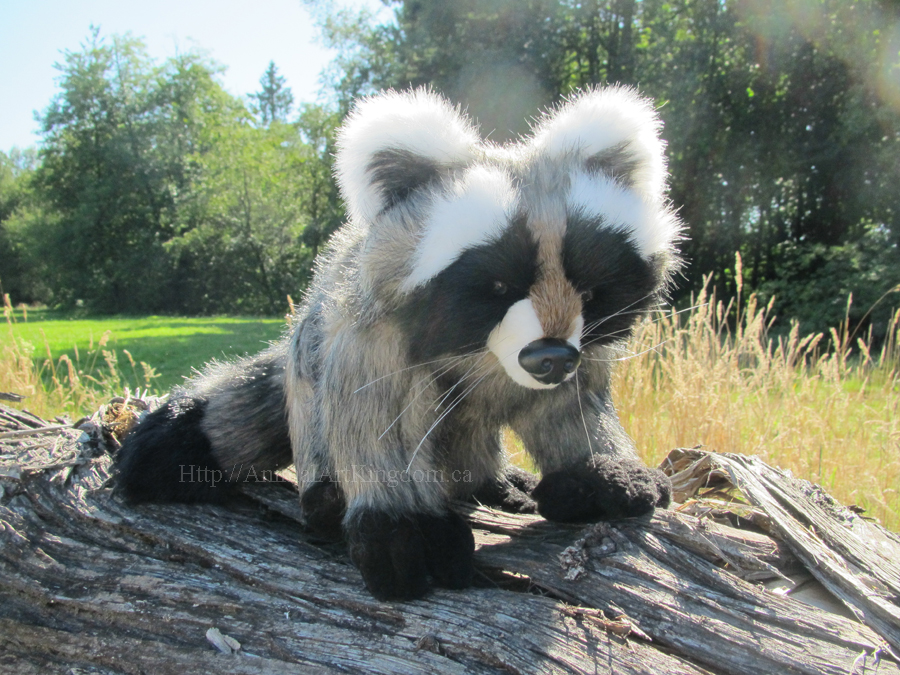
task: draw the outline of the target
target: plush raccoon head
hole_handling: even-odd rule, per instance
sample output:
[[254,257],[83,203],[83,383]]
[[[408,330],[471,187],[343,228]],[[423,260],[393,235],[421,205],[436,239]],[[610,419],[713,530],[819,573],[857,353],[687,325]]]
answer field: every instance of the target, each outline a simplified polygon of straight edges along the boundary
[[655,302],[676,261],[673,244],[679,238],[679,223],[665,200],[666,174],[659,120],[650,103],[629,89],[616,87],[581,93],[539,121],[531,137],[503,147],[482,140],[470,122],[446,100],[427,90],[387,93],[360,101],[340,131],[336,170],[352,223],[363,239],[358,266],[362,290],[382,311],[395,312],[410,334],[411,356],[416,362],[487,347],[514,382],[532,389],[554,388],[574,375],[583,350],[624,339],[635,317]]

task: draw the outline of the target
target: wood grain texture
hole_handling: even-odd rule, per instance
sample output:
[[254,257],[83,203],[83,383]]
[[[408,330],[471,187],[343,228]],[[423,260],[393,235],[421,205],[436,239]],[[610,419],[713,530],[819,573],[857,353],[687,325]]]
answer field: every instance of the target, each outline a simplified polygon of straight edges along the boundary
[[[585,527],[555,525],[541,519],[459,504],[476,529],[478,584],[465,592],[434,590],[421,601],[382,604],[369,596],[341,544],[317,541],[300,528],[296,492],[286,483],[246,484],[243,496],[228,506],[126,505],[113,492],[110,470],[115,444],[99,415],[79,429],[0,439],[0,673],[288,673],[311,672],[410,673],[885,673],[900,673],[891,652],[896,626],[888,621],[897,607],[897,537],[837,506],[813,508],[794,503],[810,491],[801,483],[755,460],[688,451],[673,453],[669,463],[678,484],[694,481],[698,485],[682,510]],[[854,612],[849,618],[765,589],[764,582],[809,572]],[[38,420],[0,408],[0,432],[39,428]],[[211,627],[241,644],[236,654],[221,654],[205,637]],[[713,481],[685,476],[702,464]],[[834,581],[833,570],[854,571],[853,580]],[[718,498],[741,489],[742,503]],[[794,530],[817,531],[812,544]],[[716,499],[697,494],[715,489]]]

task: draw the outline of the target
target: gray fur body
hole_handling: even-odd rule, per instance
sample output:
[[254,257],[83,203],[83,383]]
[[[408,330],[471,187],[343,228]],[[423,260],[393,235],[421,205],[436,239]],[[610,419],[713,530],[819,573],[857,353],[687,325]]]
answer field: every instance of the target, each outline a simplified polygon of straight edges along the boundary
[[[520,438],[544,477],[534,493],[542,514],[561,520],[637,515],[669,500],[665,480],[639,463],[633,444],[621,427],[610,397],[611,363],[618,358],[634,319],[655,303],[675,267],[678,224],[664,199],[665,169],[656,116],[649,104],[628,89],[590,91],[543,120],[532,138],[502,148],[483,141],[459,112],[430,92],[392,93],[366,100],[351,115],[340,134],[336,173],[349,208],[349,222],[334,235],[285,339],[257,356],[231,364],[215,365],[172,396],[194,417],[182,416],[175,404],[123,448],[122,481],[143,499],[151,490],[139,467],[155,465],[172,433],[186,435],[186,454],[199,442],[232,482],[295,462],[304,508],[318,509],[323,493],[338,509],[351,554],[377,597],[416,597],[424,592],[426,572],[442,585],[459,588],[471,582],[472,533],[448,512],[448,500],[466,498],[504,474],[505,460],[500,442],[501,429],[509,426]],[[551,349],[546,373],[522,358],[529,349]],[[192,436],[195,416],[203,434]]]
[[[480,345],[465,355],[448,357],[435,363],[418,364],[408,359],[407,340],[395,310],[404,300],[397,289],[398,281],[406,277],[422,219],[411,204],[374,231],[348,224],[332,241],[329,249],[318,262],[315,278],[294,319],[294,329],[283,343],[222,373],[215,372],[215,391],[204,422],[218,460],[225,467],[255,461],[270,469],[267,448],[283,446],[281,424],[285,411],[300,489],[326,475],[339,482],[347,500],[349,518],[361,506],[400,512],[441,512],[450,498],[466,498],[481,485],[497,476],[505,462],[499,439],[504,425],[515,431],[542,473],[549,473],[595,453],[638,458],[632,442],[620,425],[610,394],[611,363],[622,355],[614,346],[586,346],[577,379],[550,391],[525,389],[509,379],[494,356]],[[543,212],[556,210],[564,219],[564,179],[538,182],[530,174],[547,174],[547,167],[520,166],[509,159],[504,163],[540,190],[528,194]],[[211,387],[206,377],[193,385],[202,393]],[[407,473],[410,480],[396,484],[386,478]],[[253,400],[264,416],[250,415]],[[444,477],[440,480],[418,481],[414,476]]]

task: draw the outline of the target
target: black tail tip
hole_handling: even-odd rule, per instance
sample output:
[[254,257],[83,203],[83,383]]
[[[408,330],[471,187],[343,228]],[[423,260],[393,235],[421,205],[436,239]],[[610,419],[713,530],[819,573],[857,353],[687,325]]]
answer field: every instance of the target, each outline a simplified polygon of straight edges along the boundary
[[115,461],[116,479],[115,491],[130,502],[222,502],[230,496],[234,487],[228,480],[228,476],[214,456],[211,444],[201,427],[207,403],[204,399],[181,397],[169,401],[144,419],[125,439]]

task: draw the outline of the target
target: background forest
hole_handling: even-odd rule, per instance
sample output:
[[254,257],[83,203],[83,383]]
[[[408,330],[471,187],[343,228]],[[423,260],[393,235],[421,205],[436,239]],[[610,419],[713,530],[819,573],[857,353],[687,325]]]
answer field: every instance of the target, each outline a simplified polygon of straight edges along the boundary
[[721,298],[737,292],[736,251],[741,253],[743,293],[757,292],[764,303],[775,296],[774,316],[799,318],[805,332],[827,330],[845,318],[848,293],[852,293],[851,325],[884,332],[900,281],[900,6],[884,0],[385,0],[394,13],[388,22],[308,0],[324,41],[341,53],[326,76],[327,104],[296,103],[274,63],[262,76],[259,90],[240,99],[225,92],[218,77],[221,67],[194,51],[159,64],[148,57],[139,38],[90,33],[80,51],[66,53],[60,65],[59,92],[40,116],[42,142],[39,148],[0,154],[0,283],[13,302],[39,303],[103,313],[283,314],[288,294],[298,298],[308,280],[315,255],[342,220],[343,209],[331,175],[333,133],[355,97],[381,88],[428,84],[466,107],[490,138],[502,142],[528,130],[528,121],[575,89],[608,82],[633,85],[655,100],[664,119],[672,179],[671,196],[689,230],[682,250],[690,263],[676,293],[676,302],[699,290],[707,273]]

